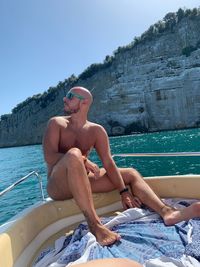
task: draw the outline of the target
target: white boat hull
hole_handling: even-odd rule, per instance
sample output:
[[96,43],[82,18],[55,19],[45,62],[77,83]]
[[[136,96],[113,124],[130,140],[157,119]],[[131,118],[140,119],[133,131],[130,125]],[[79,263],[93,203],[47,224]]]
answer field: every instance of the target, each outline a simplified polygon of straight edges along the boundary
[[[49,200],[43,203],[39,203],[25,210],[6,224],[0,227],[0,266],[5,267],[23,267],[30,266],[34,259],[41,249],[53,242],[60,236],[74,229],[75,225],[84,220],[84,218],[73,199],[65,201],[53,201]],[[184,176],[176,176],[154,177],[145,178],[147,182],[158,195],[163,198],[191,198],[200,199],[200,175],[188,175]],[[102,215],[122,209],[119,193],[117,191],[113,191],[109,193],[94,194],[94,202],[98,214]]]

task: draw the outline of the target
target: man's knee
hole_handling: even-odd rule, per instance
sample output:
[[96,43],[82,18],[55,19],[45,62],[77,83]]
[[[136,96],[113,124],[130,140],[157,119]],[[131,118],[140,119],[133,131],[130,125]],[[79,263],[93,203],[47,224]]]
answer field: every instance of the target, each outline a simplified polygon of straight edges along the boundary
[[83,161],[82,157],[82,153],[81,153],[80,149],[73,147],[75,148],[72,148],[69,150],[67,152],[64,157],[65,157],[66,161],[66,163],[71,165],[71,164],[75,165],[73,164],[78,164]]
[[129,175],[135,179],[139,179],[139,180],[143,177],[141,175],[136,169],[132,168],[128,168]]
[[132,181],[136,182],[139,178],[139,180],[142,178],[140,174],[136,169],[132,168],[126,168],[122,171],[122,175],[124,179],[128,182],[134,182]]

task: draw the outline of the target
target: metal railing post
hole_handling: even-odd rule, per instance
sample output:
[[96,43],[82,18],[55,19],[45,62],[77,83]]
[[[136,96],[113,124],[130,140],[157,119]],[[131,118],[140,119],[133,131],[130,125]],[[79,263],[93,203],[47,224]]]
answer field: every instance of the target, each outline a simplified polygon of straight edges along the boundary
[[41,195],[42,201],[45,201],[42,185],[42,179],[40,175],[35,171],[33,171],[31,172],[14,183],[7,187],[7,188],[0,192],[0,197],[3,196],[3,195],[11,190],[19,184],[31,176],[34,175],[37,177],[39,182]]

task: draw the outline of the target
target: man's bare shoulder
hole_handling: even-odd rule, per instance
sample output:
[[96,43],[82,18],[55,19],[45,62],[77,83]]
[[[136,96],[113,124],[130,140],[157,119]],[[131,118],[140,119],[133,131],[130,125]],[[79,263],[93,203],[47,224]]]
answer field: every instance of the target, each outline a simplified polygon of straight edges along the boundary
[[96,135],[101,134],[106,132],[106,131],[102,125],[96,123],[90,122],[88,122],[88,126],[91,128],[92,128],[94,134]]
[[56,116],[51,118],[50,117],[48,124],[54,126],[62,126],[66,125],[69,121],[69,117],[65,116]]

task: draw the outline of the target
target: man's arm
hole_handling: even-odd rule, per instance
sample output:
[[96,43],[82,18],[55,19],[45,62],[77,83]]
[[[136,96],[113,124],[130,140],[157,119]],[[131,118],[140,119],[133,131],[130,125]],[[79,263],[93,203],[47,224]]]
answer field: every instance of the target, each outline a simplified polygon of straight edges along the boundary
[[49,120],[46,131],[45,132],[43,140],[43,145],[44,157],[47,164],[51,165],[51,166],[56,164],[60,158],[62,158],[64,154],[58,152],[59,139],[60,135],[60,127],[56,117],[54,117]]
[[108,136],[105,130],[102,126],[98,125],[96,131],[96,137],[95,148],[100,158],[109,178],[115,187],[117,189],[120,191],[124,189],[125,187],[125,185],[120,173],[111,155],[109,141]]
[[104,128],[100,126],[99,126],[96,133],[96,137],[95,148],[102,162],[108,176],[108,177],[112,183],[115,187],[115,188],[119,190],[121,197],[122,204],[124,208],[124,209],[136,207],[140,207],[141,206],[141,202],[138,198],[134,198],[132,194],[126,189],[125,184],[121,175],[111,155],[109,141],[107,134]]

